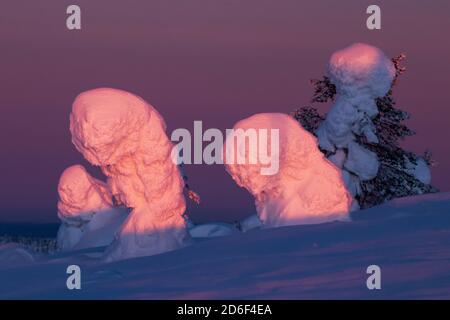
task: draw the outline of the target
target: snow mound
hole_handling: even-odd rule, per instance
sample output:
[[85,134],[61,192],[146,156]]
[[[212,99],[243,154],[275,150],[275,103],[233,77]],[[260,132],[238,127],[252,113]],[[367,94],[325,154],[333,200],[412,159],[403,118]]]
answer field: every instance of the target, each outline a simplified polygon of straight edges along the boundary
[[9,267],[31,263],[33,263],[35,259],[34,259],[33,255],[22,246],[18,244],[14,243],[9,243],[0,245],[0,266],[7,266]]
[[217,237],[234,235],[240,233],[233,225],[225,223],[220,222],[212,223],[208,223],[196,225],[189,229],[189,232],[192,238],[210,238]]
[[[273,175],[262,175],[260,169],[264,166],[260,161],[253,165],[249,160],[243,164],[227,162],[226,169],[238,185],[245,188],[254,196],[258,216],[264,227],[276,227],[286,225],[318,223],[334,220],[348,220],[348,212],[352,199],[347,191],[339,169],[326,159],[317,147],[316,138],[305,130],[293,119],[288,115],[277,113],[267,113],[263,114],[257,114],[236,123],[234,130],[241,129],[245,131],[249,129],[256,129],[259,135],[261,129],[271,130],[275,129],[279,130],[278,153],[279,171]],[[249,147],[249,142],[244,145],[237,145],[235,151],[247,159],[258,159],[258,150]],[[275,140],[268,143],[267,149],[276,152],[274,147]],[[227,136],[226,146],[229,142],[230,136]]]
[[72,135],[72,141],[76,147],[91,164],[99,166],[108,178],[108,185],[118,202],[133,210],[119,230],[117,238],[107,252],[107,261],[161,253],[182,247],[188,243],[189,237],[182,214],[185,210],[185,202],[183,194],[183,181],[178,168],[171,159],[172,144],[165,133],[166,125],[160,114],[149,104],[141,98],[126,91],[107,88],[100,88],[81,93],[74,101],[70,118],[70,128]]

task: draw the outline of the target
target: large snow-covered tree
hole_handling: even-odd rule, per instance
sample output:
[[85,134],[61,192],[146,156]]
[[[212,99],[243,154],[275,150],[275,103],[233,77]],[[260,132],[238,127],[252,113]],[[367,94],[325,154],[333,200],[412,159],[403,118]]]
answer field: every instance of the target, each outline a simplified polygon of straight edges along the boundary
[[[249,129],[256,130],[254,142],[266,141],[268,145],[265,151],[251,147],[252,143],[238,137],[239,133],[228,135],[224,147],[227,159],[224,167],[238,185],[248,190],[254,198],[257,214],[263,228],[270,228],[282,226],[302,224],[312,224],[338,220],[345,221],[349,219],[349,210],[353,200],[341,178],[340,170],[326,160],[324,155],[318,150],[315,137],[305,130],[290,116],[280,113],[260,113],[239,121],[233,126],[234,132],[245,131]],[[270,149],[271,159],[269,164],[262,154]],[[241,227],[245,228],[255,223],[248,220]],[[250,160],[241,162],[237,158],[241,156]],[[267,139],[266,132],[270,132],[270,143]],[[271,134],[275,131],[276,135]]]
[[[364,110],[353,110],[349,113],[347,107],[346,113],[351,115],[352,121],[349,125],[350,130],[342,135],[342,122],[337,119],[338,138],[349,139],[343,143],[338,139],[328,144],[328,135],[333,139],[334,132],[329,133],[324,140],[323,133],[326,121],[331,116],[320,114],[315,107],[307,106],[294,111],[293,116],[304,128],[319,137],[319,146],[328,158],[343,169],[343,175],[351,192],[361,208],[367,208],[395,198],[439,191],[430,184],[431,178],[429,167],[432,163],[431,155],[428,151],[422,156],[403,149],[400,144],[403,139],[416,133],[403,122],[409,118],[409,114],[396,106],[396,102],[393,96],[393,90],[400,76],[406,69],[400,65],[406,55],[401,54],[391,60],[394,72],[390,87],[385,96],[373,98],[377,111],[369,114]],[[311,80],[314,90],[312,103],[324,103],[330,101],[334,102],[331,112],[337,113],[336,105],[342,104],[342,86],[347,86],[351,81],[340,74],[346,81],[333,80],[333,76],[324,76],[321,80]],[[368,159],[355,157],[354,161],[349,161],[349,149],[357,145],[361,155],[376,155],[377,165],[376,175],[361,177],[365,172],[353,170],[352,165],[344,165],[352,162],[355,168],[355,161],[364,164]],[[359,59],[354,50],[352,54],[340,55],[339,60],[341,73],[344,59]],[[355,68],[355,62],[347,61],[351,66]],[[332,125],[325,129],[334,129]],[[336,81],[341,88],[336,86]],[[367,100],[362,99],[364,104]]]
[[183,193],[185,182],[171,156],[173,145],[166,133],[166,125],[164,119],[154,107],[141,98],[131,93],[121,90],[109,88],[99,88],[81,93],[74,101],[70,118],[70,129],[72,136],[72,141],[79,152],[92,164],[100,167],[104,175],[108,177],[108,188],[114,198],[131,210],[128,217],[119,229],[114,241],[108,248],[105,254],[105,261],[114,261],[134,257],[151,255],[178,249],[190,243],[190,237],[184,217],[186,207]]

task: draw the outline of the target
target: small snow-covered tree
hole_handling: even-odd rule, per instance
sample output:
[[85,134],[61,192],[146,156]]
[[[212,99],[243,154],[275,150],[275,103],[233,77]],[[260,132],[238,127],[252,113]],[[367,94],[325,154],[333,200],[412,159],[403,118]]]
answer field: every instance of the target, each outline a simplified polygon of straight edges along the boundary
[[[372,117],[363,117],[362,122],[370,128],[375,135],[375,139],[369,139],[363,130],[352,130],[353,141],[366,150],[375,154],[379,165],[375,176],[369,179],[360,179],[357,174],[342,164],[348,157],[348,146],[334,150],[330,150],[326,148],[320,148],[328,158],[343,169],[343,175],[348,181],[353,181],[352,192],[360,207],[367,208],[395,198],[414,195],[437,192],[438,190],[430,184],[431,178],[429,167],[433,164],[430,151],[421,156],[405,150],[400,146],[400,142],[406,137],[414,135],[414,131],[408,128],[403,122],[410,118],[408,113],[397,108],[393,95],[393,90],[400,76],[406,69],[400,65],[406,56],[402,54],[391,60],[395,69],[395,73],[389,91],[382,97],[374,98],[378,112]],[[321,125],[328,115],[321,115],[316,108],[308,106],[295,110],[293,116],[305,129],[316,135]],[[325,75],[321,80],[311,80],[314,90],[312,103],[324,103],[330,101],[334,102],[339,98],[336,85]]]

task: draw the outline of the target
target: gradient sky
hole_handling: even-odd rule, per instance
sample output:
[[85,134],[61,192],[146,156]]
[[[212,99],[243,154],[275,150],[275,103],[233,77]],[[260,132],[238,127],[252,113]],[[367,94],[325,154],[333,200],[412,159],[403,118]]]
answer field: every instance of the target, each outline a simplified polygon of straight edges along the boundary
[[[390,57],[405,51],[407,72],[401,79],[395,93],[399,106],[413,114],[409,124],[418,134],[404,142],[405,147],[420,152],[430,148],[438,164],[433,170],[433,183],[443,191],[450,190],[450,149],[447,144],[450,132],[449,88],[450,26],[450,2],[445,0],[423,1],[392,1],[208,0],[149,0],[145,1],[79,0],[73,1],[51,0],[41,1],[3,0],[0,9],[0,221],[56,222],[57,182],[63,168],[78,163],[88,166],[71,143],[68,127],[71,104],[77,94],[88,89],[105,86],[123,89],[138,94],[155,106],[165,118],[169,131],[181,127],[191,129],[195,120],[203,120],[204,128],[231,128],[236,121],[258,112],[288,112],[309,102],[312,92],[308,79],[322,76],[330,53],[354,42],[364,42],[378,46]],[[230,221],[255,212],[252,199],[245,190],[238,188],[220,165],[187,167],[191,186],[202,195],[201,207],[189,206],[189,211],[196,221],[226,220]],[[374,2],[382,7],[382,31],[368,31],[365,26],[365,8]],[[82,9],[82,31],[70,31],[65,28],[66,6],[77,3]],[[98,177],[99,171],[90,169]]]

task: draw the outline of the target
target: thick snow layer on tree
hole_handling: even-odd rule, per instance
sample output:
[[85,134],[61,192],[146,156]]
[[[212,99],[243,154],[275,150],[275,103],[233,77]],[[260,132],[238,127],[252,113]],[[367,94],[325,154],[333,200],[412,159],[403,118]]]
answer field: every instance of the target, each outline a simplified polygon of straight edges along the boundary
[[325,120],[318,129],[319,144],[323,149],[335,152],[335,148],[347,147],[348,143],[354,140],[354,134],[363,135],[371,142],[377,143],[377,139],[371,119],[378,114],[375,98],[384,96],[389,90],[395,74],[395,68],[391,60],[379,49],[369,45],[358,43],[334,53],[331,57],[328,66],[328,75],[331,82],[336,86],[337,98]]
[[331,155],[328,159],[329,160],[336,166],[341,169],[342,169],[347,156],[344,150],[342,149],[338,149],[335,153]]
[[116,207],[102,213],[94,215],[93,219],[86,226],[80,239],[73,249],[77,250],[87,248],[108,246],[113,242],[119,229],[128,216],[128,210],[123,207]]
[[58,203],[58,217],[67,224],[77,226],[91,220],[95,213],[112,207],[112,197],[105,183],[90,176],[84,167],[80,165],[74,165],[64,170],[60,177],[58,187],[59,202]]
[[347,189],[353,197],[361,193],[360,179],[355,175],[352,174],[346,170],[343,170],[342,173],[343,179],[347,188]]
[[[278,113],[265,113],[252,116],[235,124],[234,129],[254,129],[279,130],[279,171],[273,175],[261,175],[261,168],[265,166],[260,160],[254,165],[247,161],[243,164],[233,163],[227,163],[225,168],[239,186],[246,188],[255,198],[255,202],[258,215],[264,227],[275,227],[287,225],[319,223],[334,220],[347,220],[351,197],[347,191],[342,178],[340,170],[324,157],[318,148],[316,138],[305,130],[290,116]],[[236,146],[238,152],[247,159],[259,159],[257,154],[260,150],[250,148],[247,142],[244,146],[240,145]],[[269,138],[267,150],[274,150],[273,143]],[[230,142],[228,136],[226,143]]]
[[183,194],[184,183],[177,167],[170,158],[172,144],[165,133],[166,125],[160,114],[149,104],[139,97],[125,91],[114,89],[102,88],[81,93],[74,102],[70,119],[70,128],[72,135],[72,141],[77,148],[91,164],[99,166],[108,178],[108,183],[113,195],[119,202],[133,210],[120,229],[117,238],[107,252],[107,261],[139,256],[155,254],[176,249],[185,245],[190,239],[182,214],[185,210],[185,202]]
[[360,179],[362,181],[373,179],[377,174],[379,167],[379,163],[377,155],[375,153],[364,148],[355,142],[350,142],[348,145],[348,153],[347,158],[344,164],[345,169],[357,175]]
[[[112,197],[105,183],[98,180],[89,175],[83,166],[79,165],[74,165],[65,169],[60,178],[58,186],[59,201],[58,204],[58,216],[62,222],[57,238],[58,247],[63,250],[70,250],[76,248],[82,248],[107,245],[111,243],[118,226],[114,221],[121,220],[123,221],[127,214],[125,210],[113,207]],[[94,238],[93,233],[99,235],[98,229],[103,229],[102,235]]]
[[417,163],[418,164],[414,164],[407,160],[406,161],[406,171],[420,181],[425,184],[430,184],[431,182],[431,173],[430,169],[428,165],[424,159],[419,157],[416,161]]

